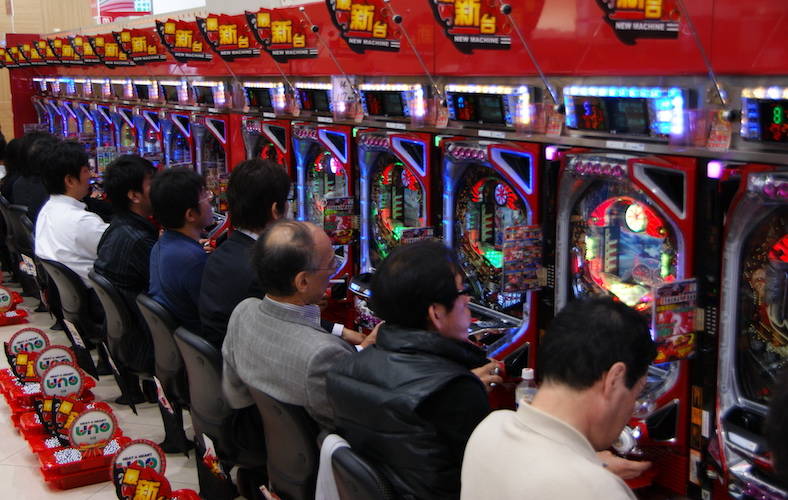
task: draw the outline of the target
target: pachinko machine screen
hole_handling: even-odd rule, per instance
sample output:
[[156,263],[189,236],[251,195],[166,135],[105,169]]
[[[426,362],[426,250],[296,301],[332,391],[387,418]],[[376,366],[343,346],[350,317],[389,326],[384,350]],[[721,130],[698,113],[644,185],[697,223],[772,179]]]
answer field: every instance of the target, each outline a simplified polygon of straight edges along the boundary
[[324,223],[324,215],[327,199],[345,197],[349,195],[348,174],[340,161],[330,152],[326,150],[320,150],[314,157],[313,161],[308,164],[306,197],[307,219],[312,222],[322,227]]
[[300,101],[301,110],[323,113],[331,113],[330,104],[329,90],[325,89],[313,89],[299,88],[298,93]]
[[202,144],[201,159],[201,163],[202,173],[206,181],[206,188],[214,194],[213,201],[214,209],[223,212],[227,210],[226,203],[226,190],[228,181],[227,162],[225,149],[215,136],[210,133],[205,133]]
[[400,242],[404,230],[423,228],[426,224],[426,207],[425,188],[407,167],[393,155],[386,153],[381,153],[372,170],[370,203],[371,207],[371,226],[372,245],[370,246],[372,266],[377,267]]
[[146,123],[142,137],[142,156],[155,164],[161,163],[162,156],[161,143],[158,131],[150,124]]
[[[474,291],[475,303],[517,318],[522,318],[528,292],[506,292],[503,281],[504,253],[503,248],[506,229],[528,225],[528,209],[509,183],[491,169],[482,165],[472,164],[467,167],[458,185],[455,205],[454,240],[460,263]],[[481,328],[497,325],[476,325]]]
[[[570,261],[569,266],[572,292],[576,298],[596,296],[610,296],[646,315],[651,323],[654,296],[653,289],[663,284],[679,280],[679,249],[676,232],[670,223],[639,189],[628,183],[597,181],[591,185],[575,205],[571,215]],[[663,391],[668,389],[679,367],[675,362],[652,365],[649,369],[646,387],[639,398],[643,415],[652,410],[649,406]]]
[[271,90],[268,88],[245,87],[246,94],[248,99],[249,107],[265,111],[272,111],[273,107],[271,95]]
[[135,129],[127,123],[123,123],[120,132],[119,154],[132,154],[136,153],[137,139]]
[[179,130],[175,129],[172,134],[170,141],[171,141],[171,150],[170,167],[177,166],[192,166],[192,161],[190,143],[183,133]]
[[736,364],[738,384],[742,395],[747,400],[768,406],[778,374],[788,366],[788,208],[783,206],[754,226],[743,247],[740,269],[741,275],[739,294],[738,335],[736,342]]

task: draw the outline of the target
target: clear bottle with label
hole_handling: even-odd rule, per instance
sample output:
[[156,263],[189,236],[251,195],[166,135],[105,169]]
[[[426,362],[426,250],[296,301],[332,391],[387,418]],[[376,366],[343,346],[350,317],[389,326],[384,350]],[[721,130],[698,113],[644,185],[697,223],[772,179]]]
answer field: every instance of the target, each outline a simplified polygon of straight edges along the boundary
[[537,391],[536,384],[534,378],[534,370],[531,368],[524,368],[521,375],[522,381],[517,386],[515,392],[515,405],[518,407],[523,400],[530,405]]

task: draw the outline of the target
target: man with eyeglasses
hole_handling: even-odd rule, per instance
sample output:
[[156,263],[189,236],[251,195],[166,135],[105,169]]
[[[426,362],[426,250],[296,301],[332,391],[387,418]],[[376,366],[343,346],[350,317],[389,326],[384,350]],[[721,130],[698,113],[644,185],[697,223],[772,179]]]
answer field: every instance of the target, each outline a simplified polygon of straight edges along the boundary
[[465,445],[473,429],[490,411],[486,391],[502,379],[497,373],[497,363],[487,360],[483,351],[467,341],[471,319],[469,289],[463,282],[462,273],[453,251],[440,242],[428,241],[399,247],[378,267],[371,284],[371,309],[386,323],[380,328],[376,344],[344,362],[328,374],[328,393],[334,406],[337,431],[355,451],[375,462],[392,485],[398,497],[424,499],[457,499],[460,491],[460,467]]
[[[637,398],[645,386],[648,367],[656,355],[656,347],[650,335],[649,325],[643,316],[632,308],[606,297],[571,302],[554,319],[540,343],[538,365],[543,381],[531,404],[521,402],[516,412],[505,410],[493,412],[475,430],[468,441],[462,469],[462,499],[494,498],[503,500],[527,498],[606,499],[636,499],[634,495],[614,469],[625,465],[635,476],[639,473],[635,462],[615,463],[599,453],[611,446],[631,416]],[[648,467],[649,463],[642,463],[641,470]]]
[[338,336],[329,335],[321,328],[319,303],[329,282],[341,263],[335,255],[330,239],[322,229],[311,223],[280,219],[267,227],[256,242],[252,259],[262,291],[266,294],[264,298],[247,298],[234,309],[229,321],[222,349],[224,363],[223,390],[233,408],[243,408],[254,404],[246,386],[252,387],[282,402],[303,407],[324,428],[333,429],[333,410],[325,392],[325,377],[328,372],[354,355],[356,349]]

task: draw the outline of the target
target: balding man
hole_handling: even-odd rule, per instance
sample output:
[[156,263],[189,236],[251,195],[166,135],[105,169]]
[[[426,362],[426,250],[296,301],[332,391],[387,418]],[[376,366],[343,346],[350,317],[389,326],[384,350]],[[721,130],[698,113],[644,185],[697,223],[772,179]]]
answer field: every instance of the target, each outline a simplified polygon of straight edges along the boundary
[[222,350],[224,359],[224,391],[232,407],[241,408],[254,404],[246,386],[257,389],[282,402],[302,406],[323,427],[333,429],[333,410],[326,394],[326,373],[345,358],[356,352],[352,346],[337,336],[329,335],[321,328],[319,302],[338,266],[330,240],[324,231],[313,224],[281,219],[269,226],[261,235],[255,247],[252,259],[261,287],[266,293],[265,299],[247,298],[235,308],[230,318]]

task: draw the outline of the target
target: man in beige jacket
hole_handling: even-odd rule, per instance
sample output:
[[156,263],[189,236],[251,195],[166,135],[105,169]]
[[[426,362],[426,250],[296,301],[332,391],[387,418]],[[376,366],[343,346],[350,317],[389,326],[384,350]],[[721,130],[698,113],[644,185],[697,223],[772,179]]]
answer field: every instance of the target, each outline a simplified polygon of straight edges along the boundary
[[569,304],[555,317],[540,345],[539,366],[543,382],[532,403],[521,402],[516,413],[508,410],[493,412],[473,432],[466,448],[462,471],[462,499],[494,498],[498,500],[517,499],[606,499],[635,499],[634,494],[620,478],[609,471],[595,452],[609,448],[631,416],[636,399],[645,386],[647,369],[657,353],[646,320],[633,309],[608,299],[593,299]]

